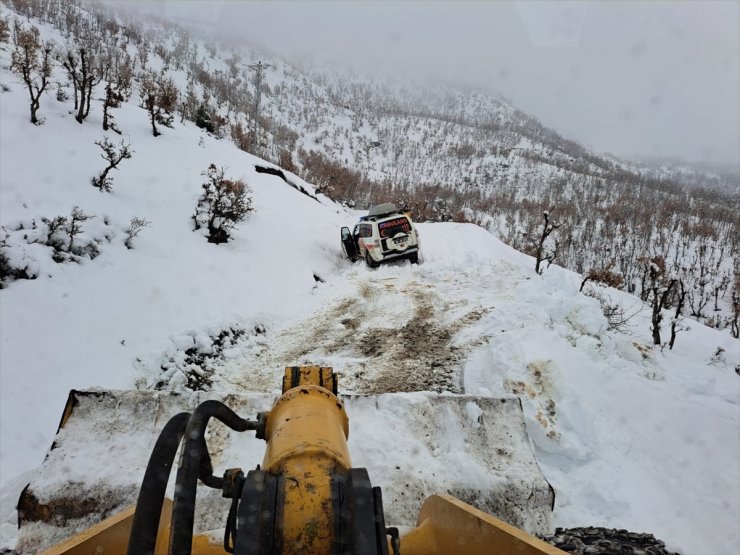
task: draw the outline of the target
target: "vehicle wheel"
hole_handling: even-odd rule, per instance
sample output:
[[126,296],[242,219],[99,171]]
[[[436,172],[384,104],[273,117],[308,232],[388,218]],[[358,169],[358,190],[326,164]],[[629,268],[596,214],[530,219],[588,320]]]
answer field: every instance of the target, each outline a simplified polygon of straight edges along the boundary
[[544,538],[545,541],[568,553],[581,554],[609,555],[635,553],[644,553],[652,555],[678,555],[667,550],[664,542],[655,538],[652,534],[640,533],[634,533],[619,529],[610,529],[598,527],[582,527],[567,529],[557,528],[554,535]]
[[408,258],[412,264],[418,264],[418,252],[416,253],[410,254]]
[[366,252],[365,258],[367,266],[371,268],[375,268],[379,267],[380,263],[376,262],[371,256],[369,252]]

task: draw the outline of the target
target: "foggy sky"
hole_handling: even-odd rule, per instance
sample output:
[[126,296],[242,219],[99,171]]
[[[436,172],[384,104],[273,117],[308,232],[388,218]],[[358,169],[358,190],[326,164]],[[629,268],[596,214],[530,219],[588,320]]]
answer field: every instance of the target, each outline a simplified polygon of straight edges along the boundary
[[[144,9],[183,23],[196,23],[210,30],[241,36],[291,59],[307,58],[331,61],[368,71],[411,79],[422,77],[500,92],[521,109],[532,114],[564,136],[601,151],[623,156],[670,156],[692,161],[720,162],[740,166],[740,1],[663,1],[541,2],[532,0],[511,2],[373,1],[217,1],[148,0]],[[126,5],[142,7],[140,2],[126,0]]]

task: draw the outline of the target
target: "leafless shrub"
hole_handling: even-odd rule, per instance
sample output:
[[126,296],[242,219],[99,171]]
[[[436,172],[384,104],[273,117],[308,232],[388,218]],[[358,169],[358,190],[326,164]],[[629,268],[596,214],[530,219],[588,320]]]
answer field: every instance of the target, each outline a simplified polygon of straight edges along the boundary
[[708,365],[722,365],[726,364],[725,348],[718,346],[713,354],[710,359]]
[[150,226],[151,221],[135,216],[131,219],[129,226],[125,231],[126,237],[124,241],[124,245],[129,249],[133,249],[132,241],[139,233],[143,228]]
[[81,224],[86,221],[95,217],[95,216],[87,214],[77,206],[74,206],[69,219],[69,224],[67,228],[67,232],[69,239],[69,243],[67,248],[67,252],[73,253],[73,244],[75,237],[79,235],[82,231],[82,227]]
[[613,272],[610,268],[599,269],[591,268],[583,280],[580,289],[582,291],[587,281],[594,281],[599,283],[616,289],[620,289],[624,282],[623,276],[617,272]]
[[627,308],[610,298],[600,287],[589,285],[582,289],[583,293],[587,296],[594,298],[599,302],[601,309],[608,323],[607,330],[622,333],[626,333],[635,325],[630,322],[640,312],[640,308],[631,307]]
[[201,174],[208,179],[202,185],[203,193],[199,199],[193,219],[196,231],[205,226],[208,230],[208,241],[214,243],[223,243],[228,241],[231,232],[237,224],[246,219],[248,213],[254,210],[252,206],[251,190],[247,184],[240,180],[232,180],[224,177],[224,169],[211,164],[207,170]]
[[67,226],[67,218],[63,216],[57,216],[50,220],[46,218],[41,218],[42,222],[47,225],[47,235],[45,244],[49,245],[54,249],[55,253],[62,252],[64,249],[64,241],[62,235],[65,231]]
[[119,164],[125,159],[130,159],[133,153],[130,143],[126,144],[123,139],[118,147],[110,142],[108,138],[105,138],[101,141],[94,142],[101,148],[102,152],[101,157],[109,163],[100,175],[91,179],[91,184],[102,192],[108,192],[112,191],[112,179],[108,175],[111,170],[118,169]]
[[87,214],[76,205],[72,210],[69,217],[61,216],[57,216],[51,219],[41,217],[41,221],[47,226],[45,244],[52,247],[54,251],[52,258],[54,261],[59,263],[74,259],[73,255],[85,254],[93,258],[99,254],[99,250],[95,244],[91,243],[81,248],[77,248],[74,243],[75,238],[82,233],[82,223],[95,217]]

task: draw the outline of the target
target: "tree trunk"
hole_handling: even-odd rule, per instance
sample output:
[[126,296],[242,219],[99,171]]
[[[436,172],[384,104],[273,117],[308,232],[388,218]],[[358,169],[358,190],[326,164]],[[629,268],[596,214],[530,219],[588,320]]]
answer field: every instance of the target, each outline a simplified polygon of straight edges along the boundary
[[110,171],[114,166],[107,166],[97,179],[97,186],[101,193],[106,190],[109,191],[111,190],[105,186],[107,176]]
[[86,58],[86,51],[81,49],[80,54],[81,76],[79,85],[80,97],[80,101],[77,114],[76,119],[80,125],[84,120],[86,115],[85,112],[85,108],[92,78],[89,74],[88,62]]
[[78,90],[77,81],[76,79],[72,79],[73,84],[74,98],[75,99],[74,108],[76,111],[78,108]]
[[660,326],[660,322],[662,321],[662,317],[658,303],[657,302],[653,304],[653,309],[651,321],[652,323],[652,337],[654,345],[661,345]]
[[672,349],[675,342],[677,331],[678,318],[679,318],[682,312],[685,301],[686,296],[686,292],[683,281],[679,281],[680,294],[678,300],[675,313],[674,318],[671,325],[671,337],[669,343],[669,349],[673,350]]
[[109,106],[108,99],[109,95],[107,91],[106,92],[106,99],[103,104],[103,129],[107,131],[109,128]]
[[75,118],[78,123],[82,124],[84,120],[84,111],[86,100],[86,89],[84,83],[80,88],[80,101],[77,114]]
[[88,86],[86,104],[83,116],[83,119],[87,118],[89,114],[92,94],[94,84],[91,76]]
[[677,320],[674,319],[672,323],[671,324],[671,336],[669,342],[669,349],[672,350],[676,337],[677,332],[676,330],[677,324]]
[[37,113],[40,106],[39,100],[40,94],[37,96],[32,95],[30,107],[31,117],[31,124],[38,124]]
[[160,135],[155,123],[155,114],[153,110],[150,110],[150,119],[154,136],[156,137]]
[[23,76],[28,88],[30,96],[30,102],[31,124],[38,124],[36,113],[39,108],[39,104],[38,99],[34,94],[32,84],[30,78],[26,78],[26,73],[24,72]]

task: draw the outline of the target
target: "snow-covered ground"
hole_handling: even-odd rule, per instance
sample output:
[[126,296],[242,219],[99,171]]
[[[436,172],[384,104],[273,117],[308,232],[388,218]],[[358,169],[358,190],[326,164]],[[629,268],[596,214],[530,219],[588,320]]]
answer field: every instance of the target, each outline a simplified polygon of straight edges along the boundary
[[[339,226],[353,224],[354,215],[320,196],[318,201],[300,193],[275,176],[255,173],[255,158],[186,124],[152,137],[145,113],[131,101],[116,112],[118,123],[136,153],[114,173],[113,193],[99,193],[89,182],[104,167],[95,142],[103,137],[99,104],[81,126],[51,94],[42,99],[43,126],[29,125],[26,92],[16,78],[2,69],[2,82],[11,90],[0,94],[0,224],[8,230],[12,262],[25,255],[39,279],[14,281],[0,292],[0,482],[2,486],[2,546],[14,543],[13,504],[29,473],[38,467],[52,441],[69,388],[183,388],[184,351],[194,346],[207,351],[212,336],[227,328],[249,330],[211,363],[213,390],[274,392],[283,366],[304,362],[333,365],[343,376],[341,387],[347,392],[372,394],[391,391],[445,391],[493,397],[518,395],[523,401],[528,431],[543,472],[556,491],[555,526],[598,525],[650,532],[686,554],[740,553],[740,380],[733,369],[740,356],[737,339],[697,324],[679,335],[674,351],[651,349],[647,310],[634,317],[631,334],[609,333],[597,301],[577,292],[581,277],[553,266],[538,277],[532,261],[474,225],[421,224],[423,262],[416,267],[404,262],[372,270],[340,259]],[[190,225],[204,171],[210,163],[225,167],[228,177],[242,178],[252,187],[255,210],[226,245],[211,245]],[[74,205],[93,215],[80,239],[100,238],[100,256],[60,265],[51,260],[51,248],[25,242],[34,237],[33,222],[68,214]],[[124,230],[134,215],[151,221],[127,250]],[[638,306],[636,298],[613,292],[627,306]],[[383,456],[357,447],[356,458]],[[459,445],[442,432],[439,442]],[[409,454],[408,466],[424,465]],[[379,438],[394,431],[378,428]]]

